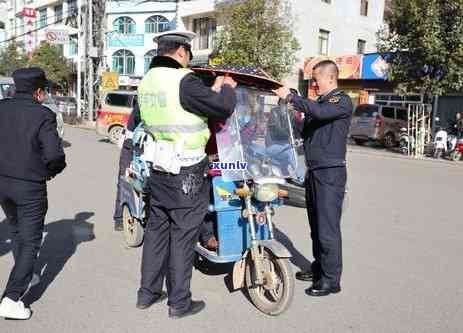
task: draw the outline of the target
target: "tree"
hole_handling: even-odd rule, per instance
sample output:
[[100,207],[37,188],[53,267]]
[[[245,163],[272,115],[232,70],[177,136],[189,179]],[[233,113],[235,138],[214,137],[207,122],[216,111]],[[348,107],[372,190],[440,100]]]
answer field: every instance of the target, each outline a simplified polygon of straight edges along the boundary
[[63,56],[62,51],[59,47],[47,43],[43,43],[33,51],[31,60],[29,62],[30,67],[39,67],[43,69],[46,73],[48,79],[55,82],[59,84],[64,88],[66,88],[71,76],[72,70],[71,62]]
[[390,79],[398,84],[401,89],[408,92],[414,92],[419,91],[423,93],[442,94],[459,91],[463,88],[463,0],[392,0],[391,7],[386,18],[388,26],[379,32],[379,38],[378,47],[381,52],[392,52],[390,73]]
[[0,75],[7,76],[11,76],[14,71],[19,68],[26,67],[27,65],[27,58],[22,47],[18,42],[12,41],[6,46],[4,50],[0,52]]
[[242,0],[217,3],[218,11],[218,18],[224,22],[216,37],[214,54],[218,57],[219,62],[238,65],[259,67],[275,79],[281,79],[290,72],[296,60],[296,53],[299,49],[299,45],[291,29],[292,23],[291,8],[288,0]]

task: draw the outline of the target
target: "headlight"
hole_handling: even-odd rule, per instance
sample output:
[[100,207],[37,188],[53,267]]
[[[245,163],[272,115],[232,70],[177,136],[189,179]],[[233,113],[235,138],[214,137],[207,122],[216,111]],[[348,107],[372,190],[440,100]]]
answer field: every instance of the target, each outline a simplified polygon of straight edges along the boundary
[[276,184],[262,184],[260,185],[255,185],[254,195],[257,200],[263,202],[271,202],[277,199],[278,198],[279,190],[279,186]]

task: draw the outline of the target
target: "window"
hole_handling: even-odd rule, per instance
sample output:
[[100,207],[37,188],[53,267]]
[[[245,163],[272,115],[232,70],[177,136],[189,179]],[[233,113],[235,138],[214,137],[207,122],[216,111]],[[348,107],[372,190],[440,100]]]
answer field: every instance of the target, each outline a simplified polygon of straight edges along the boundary
[[407,121],[408,119],[408,110],[402,109],[396,109],[396,119],[404,121]]
[[106,100],[106,104],[114,106],[123,107],[131,107],[131,100],[133,99],[133,95],[125,94],[119,94],[111,93],[107,95]]
[[1,21],[0,22],[0,29],[3,29],[4,31],[5,27],[5,23]]
[[169,30],[169,23],[168,19],[162,16],[157,15],[149,18],[145,21],[145,33],[158,33],[163,32]]
[[157,50],[151,50],[145,54],[144,59],[144,73],[148,72],[149,68],[150,65],[153,58],[158,54]]
[[72,39],[70,40],[69,49],[69,56],[73,56],[77,54],[77,48],[78,46],[77,41],[76,39]]
[[54,7],[55,17],[55,22],[61,22],[63,19],[63,6],[62,4]]
[[76,13],[77,11],[77,0],[69,0],[67,1],[68,5],[68,16],[70,16]]
[[127,34],[135,33],[136,31],[136,25],[134,21],[134,20],[129,17],[120,17],[115,20],[113,24],[113,30],[117,31],[118,33]]
[[326,30],[320,29],[319,32],[319,41],[318,46],[319,52],[318,50],[319,55],[328,55],[329,44],[329,40],[330,32]]
[[361,4],[360,13],[362,16],[368,16],[368,0],[361,0]]
[[357,107],[354,113],[355,116],[360,117],[366,117],[370,118],[374,117],[377,113],[378,111],[378,107],[374,105],[362,104]]
[[394,119],[395,117],[395,113],[394,108],[388,107],[383,107],[382,111],[381,112],[382,116],[386,118]]
[[119,73],[120,74],[133,74],[135,69],[135,57],[132,52],[131,52],[127,50],[119,50],[113,54],[113,71],[115,71]]
[[45,27],[47,24],[47,8],[44,8],[39,10],[39,16],[38,27],[41,28]]
[[197,34],[197,38],[193,39],[193,48],[201,50],[204,49],[213,49],[213,42],[216,31],[216,20],[212,18],[200,18],[198,19],[194,19],[193,24],[193,31]]
[[21,35],[25,33],[25,26],[24,17],[22,17],[18,18],[19,22],[18,21],[19,28],[19,32]]
[[363,54],[365,53],[366,45],[366,41],[364,40],[358,39],[357,46],[357,54]]

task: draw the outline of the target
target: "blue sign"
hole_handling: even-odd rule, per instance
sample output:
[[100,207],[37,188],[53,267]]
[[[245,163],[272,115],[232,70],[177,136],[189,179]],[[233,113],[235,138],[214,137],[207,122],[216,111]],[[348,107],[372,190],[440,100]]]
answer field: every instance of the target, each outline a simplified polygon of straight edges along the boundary
[[378,53],[374,53],[368,54],[363,55],[362,66],[362,72],[361,79],[368,80],[387,80],[387,71],[389,67],[387,60],[388,54],[384,55],[384,57]]
[[142,34],[130,34],[112,33],[108,33],[107,39],[108,37],[107,43],[108,47],[119,47],[123,48],[134,47],[143,47],[144,45],[144,35]]

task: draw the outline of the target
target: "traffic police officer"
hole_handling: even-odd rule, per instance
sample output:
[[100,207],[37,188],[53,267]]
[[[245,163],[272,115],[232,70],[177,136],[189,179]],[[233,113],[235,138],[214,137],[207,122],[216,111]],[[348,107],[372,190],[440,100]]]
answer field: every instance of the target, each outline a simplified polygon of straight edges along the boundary
[[[141,119],[156,140],[155,147],[165,147],[169,153],[153,153],[153,169],[149,180],[150,196],[150,209],[149,220],[146,227],[143,249],[141,286],[138,292],[137,308],[144,309],[166,297],[161,288],[166,277],[169,311],[169,318],[179,318],[197,313],[205,307],[205,302],[191,300],[190,285],[194,254],[194,246],[198,239],[199,229],[207,212],[209,197],[210,184],[207,178],[208,161],[205,150],[210,134],[207,124],[207,117],[225,119],[231,115],[236,103],[234,88],[237,83],[230,78],[217,77],[215,86],[222,86],[219,93],[204,85],[202,81],[186,68],[192,58],[190,42],[196,34],[189,32],[171,31],[156,35],[155,40],[158,44],[159,55],[153,59],[151,68],[142,81],[138,89],[138,101]],[[166,167],[170,155],[175,161],[178,169]],[[178,156],[167,149],[174,146],[183,152]]]
[[342,268],[342,249],[340,223],[347,175],[345,158],[347,140],[353,109],[352,103],[348,95],[338,89],[337,83],[339,72],[335,63],[329,60],[318,63],[313,69],[313,78],[318,86],[318,100],[314,102],[292,93],[284,87],[274,91],[278,96],[285,99],[294,106],[294,110],[305,113],[303,133],[305,153],[308,169],[306,180],[306,196],[313,249],[313,253],[315,260],[310,270],[296,273],[296,277],[301,280],[311,280],[315,283],[305,292],[312,296],[323,296],[333,293],[341,292],[340,283]]
[[9,278],[0,306],[0,316],[13,319],[29,319],[31,312],[20,300],[31,282],[33,274],[33,269],[41,243],[45,217],[48,207],[46,182],[61,172],[66,166],[62,142],[57,133],[57,123],[55,113],[41,104],[46,98],[45,88],[47,81],[44,71],[39,68],[25,68],[16,70],[13,74],[16,92],[13,98],[0,101],[0,204],[7,218],[12,235],[13,244],[12,248],[15,264]]

